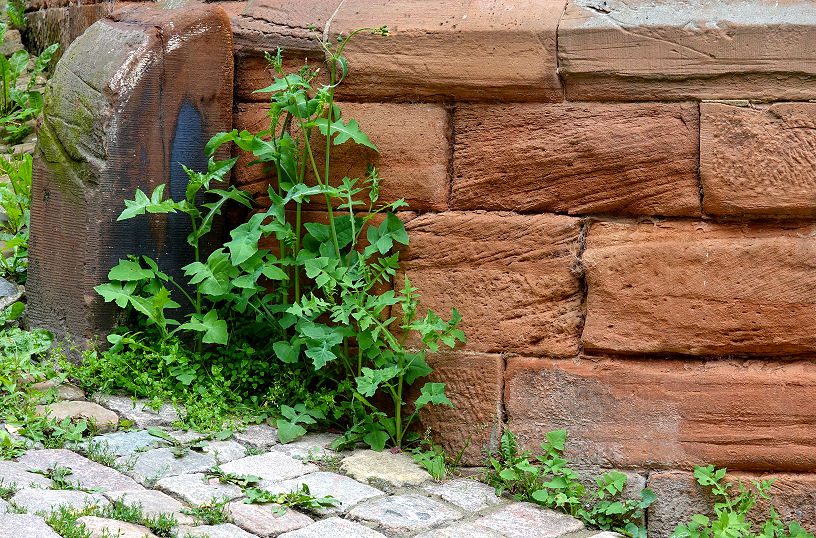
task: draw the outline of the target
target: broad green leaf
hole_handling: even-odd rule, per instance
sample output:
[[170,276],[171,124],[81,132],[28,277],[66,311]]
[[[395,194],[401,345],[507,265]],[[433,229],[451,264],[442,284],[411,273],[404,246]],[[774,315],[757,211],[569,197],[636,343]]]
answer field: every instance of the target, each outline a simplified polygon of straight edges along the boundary
[[232,240],[224,244],[229,249],[231,257],[231,263],[235,266],[239,265],[247,260],[258,251],[258,242],[262,234],[260,226],[265,217],[261,212],[252,216],[249,221],[231,230],[230,235]]
[[362,367],[362,375],[355,378],[357,389],[363,396],[368,397],[373,396],[381,384],[390,380],[399,375],[400,371],[399,367],[395,366],[374,370],[367,367]]
[[296,86],[305,85],[305,83],[299,74],[286,75],[288,76],[285,78],[276,78],[272,84],[264,88],[252,92],[254,93],[271,93],[284,90],[291,86]]
[[192,314],[189,321],[179,326],[179,329],[186,329],[204,333],[202,338],[202,342],[226,345],[228,341],[228,331],[226,321],[219,319],[216,310],[212,309],[204,315],[198,314]]
[[291,343],[284,341],[278,341],[273,344],[273,349],[278,359],[285,363],[293,363],[297,362],[300,352],[300,345],[293,346]]
[[421,389],[421,395],[416,399],[415,404],[417,410],[429,403],[436,404],[444,404],[453,407],[453,405],[445,395],[445,383],[426,383]]
[[566,439],[566,430],[557,430],[555,431],[548,432],[545,436],[550,445],[554,448],[560,452],[564,451]]
[[150,198],[140,189],[135,190],[135,200],[125,200],[125,208],[116,220],[119,221],[129,219],[135,216],[145,214],[145,212],[154,213],[168,213],[175,212],[177,207],[175,203],[170,199],[162,201],[163,193],[165,186],[163,183],[155,188]]
[[379,451],[383,450],[388,439],[388,434],[383,430],[375,430],[367,433],[363,438],[363,439],[369,446],[372,450]]
[[361,131],[356,120],[352,119],[346,124],[344,124],[342,118],[330,123],[327,118],[318,118],[315,123],[325,137],[331,129],[331,135],[334,136],[333,144],[336,145],[342,144],[350,139],[357,143],[366,146],[376,151],[380,151],[370,141],[367,135]]
[[139,263],[131,260],[120,260],[118,265],[113,267],[108,273],[108,277],[110,280],[121,281],[139,281],[149,279],[154,277],[154,274],[151,270],[142,268]]
[[94,287],[94,290],[101,295],[106,302],[114,302],[121,308],[125,308],[129,303],[136,285],[134,282],[123,283],[119,282],[113,283],[106,283]]
[[279,419],[276,422],[278,440],[284,444],[288,443],[306,434],[307,430],[298,424],[283,419]]

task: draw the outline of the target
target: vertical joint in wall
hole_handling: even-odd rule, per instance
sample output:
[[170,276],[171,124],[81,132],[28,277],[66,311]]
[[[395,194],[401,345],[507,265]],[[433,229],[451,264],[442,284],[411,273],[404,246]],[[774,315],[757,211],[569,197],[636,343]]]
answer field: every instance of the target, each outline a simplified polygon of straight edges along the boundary
[[581,228],[579,234],[577,244],[577,252],[575,252],[575,262],[571,269],[579,281],[579,289],[581,294],[580,313],[580,322],[578,348],[578,356],[583,355],[582,334],[585,324],[586,318],[588,290],[583,262],[583,255],[586,249],[587,238],[593,219],[590,217],[582,219]]
[[701,174],[701,149],[702,119],[700,102],[697,103],[698,123],[698,133],[697,140],[698,144],[697,151],[697,164],[696,171],[699,193],[700,211],[700,215],[705,218],[706,216],[704,210],[704,195],[703,184]]
[[559,38],[560,25],[565,15],[569,0],[564,1],[564,7],[559,17],[558,23],[556,24],[555,41],[555,51],[556,69],[556,73],[561,83],[562,95],[562,100],[567,101],[566,90],[566,82],[561,74],[560,69]]
[[455,103],[446,104],[447,116],[449,123],[447,127],[448,149],[447,178],[447,191],[445,203],[445,208],[450,210],[450,204],[454,179],[454,175],[455,131],[455,120],[456,108]]

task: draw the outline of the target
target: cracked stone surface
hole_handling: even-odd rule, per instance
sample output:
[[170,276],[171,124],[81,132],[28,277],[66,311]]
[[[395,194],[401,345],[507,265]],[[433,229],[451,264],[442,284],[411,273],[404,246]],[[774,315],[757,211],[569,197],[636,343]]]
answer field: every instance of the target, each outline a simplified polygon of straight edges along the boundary
[[240,488],[231,484],[222,484],[216,479],[206,480],[204,473],[194,473],[162,478],[156,483],[157,488],[190,504],[195,505],[203,504],[215,499],[221,499],[226,498],[230,500],[240,497],[242,493]]
[[11,502],[16,505],[25,508],[28,513],[46,512],[50,512],[52,508],[61,505],[67,505],[73,508],[81,509],[88,504],[95,504],[100,506],[104,506],[110,504],[108,500],[98,493],[93,494],[75,490],[53,490],[25,489],[18,492],[12,497]]
[[43,471],[53,467],[57,464],[71,469],[71,474],[66,476],[66,480],[83,488],[87,489],[100,488],[105,491],[132,490],[142,489],[141,485],[137,483],[131,478],[116,470],[97,463],[66,449],[46,449],[29,451],[16,461],[25,466]]
[[358,523],[336,517],[332,517],[314,523],[298,530],[282,534],[279,538],[344,538],[348,537],[363,538],[386,538],[383,534]]
[[492,506],[505,502],[495,494],[495,488],[472,479],[457,479],[441,483],[432,483],[424,485],[423,489],[429,493],[436,495],[468,512],[477,512]]
[[404,453],[392,454],[385,452],[377,452],[370,450],[363,450],[343,459],[341,463],[341,469],[353,478],[362,481],[377,479],[385,481],[396,487],[400,487],[404,485],[417,485],[431,479],[431,476],[408,455]]
[[129,457],[121,457],[116,460],[120,465],[134,464],[132,468],[126,473],[142,485],[165,477],[206,471],[216,465],[216,459],[211,455],[191,451],[179,458],[175,457],[170,448],[159,448],[140,453],[133,463]]
[[248,447],[259,450],[266,450],[273,446],[278,444],[277,429],[265,424],[252,425],[247,426],[244,432],[235,432],[233,436],[235,440],[243,444]]
[[264,538],[279,535],[283,533],[299,529],[313,523],[312,519],[304,514],[288,509],[281,515],[277,515],[271,510],[278,505],[266,504],[247,504],[240,501],[234,501],[227,505],[227,509],[235,524],[247,531]]
[[442,502],[415,494],[407,494],[380,498],[362,503],[351,510],[348,515],[353,519],[371,522],[384,529],[393,532],[405,532],[429,529],[445,523],[460,519],[464,516],[457,510]]
[[308,464],[278,452],[270,452],[263,454],[250,456],[229,462],[220,466],[225,473],[244,474],[251,474],[259,477],[263,480],[262,487],[274,483],[304,475],[319,470],[316,465]]
[[308,486],[311,494],[317,497],[332,496],[341,503],[331,508],[317,510],[321,514],[344,513],[359,503],[367,499],[384,495],[382,491],[368,485],[359,482],[349,477],[330,472],[316,472],[298,478],[273,484],[265,488],[274,493],[283,493],[298,489],[304,484]]

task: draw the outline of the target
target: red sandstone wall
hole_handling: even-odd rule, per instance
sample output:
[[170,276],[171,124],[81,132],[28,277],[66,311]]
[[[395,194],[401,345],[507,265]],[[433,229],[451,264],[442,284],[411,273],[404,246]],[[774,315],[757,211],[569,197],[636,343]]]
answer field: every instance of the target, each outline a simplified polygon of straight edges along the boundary
[[[384,199],[406,197],[412,206],[405,216],[412,239],[402,264],[429,308],[461,310],[468,342],[462,349],[435,357],[436,378],[446,382],[456,410],[431,410],[423,417],[444,444],[456,450],[473,431],[469,463],[480,462],[479,448],[509,426],[533,449],[550,429],[567,428],[569,457],[583,470],[624,469],[662,497],[649,512],[650,536],[668,536],[678,520],[706,504],[690,473],[694,464],[713,463],[736,471],[735,477],[778,473],[778,510],[816,530],[816,241],[816,102],[816,43],[816,8],[813,3],[711,0],[686,3],[672,11],[670,2],[531,0],[345,0],[220,2],[231,16],[236,47],[235,128],[258,129],[263,122],[263,97],[250,93],[270,81],[261,52],[281,46],[294,63],[321,60],[320,50],[307,29],[308,23],[332,36],[363,26],[388,25],[394,35],[386,39],[361,34],[346,51],[351,71],[338,96],[382,152],[346,147],[334,163],[339,176],[360,173],[368,160],[382,169]],[[268,181],[254,169],[237,169],[232,180],[253,192],[263,193]]]

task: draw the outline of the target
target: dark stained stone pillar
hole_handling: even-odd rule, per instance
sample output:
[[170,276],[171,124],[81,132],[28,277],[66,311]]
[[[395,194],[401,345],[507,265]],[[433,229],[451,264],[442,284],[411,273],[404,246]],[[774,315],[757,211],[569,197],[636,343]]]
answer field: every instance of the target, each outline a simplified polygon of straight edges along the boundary
[[36,152],[32,202],[28,299],[31,325],[52,330],[58,338],[70,333],[75,343],[84,348],[92,336],[105,334],[113,325],[117,307],[105,303],[92,287],[107,281],[108,270],[128,254],[147,254],[157,259],[162,268],[178,275],[178,268],[191,260],[192,253],[186,241],[190,223],[186,215],[149,215],[116,223],[126,198],[132,199],[137,187],[148,193],[159,184],[169,184],[164,193],[183,198],[187,177],[179,163],[198,170],[205,169],[204,145],[214,133],[232,129],[233,47],[229,18],[220,7],[201,4],[163,11],[148,4],[125,8],[95,23],[67,49],[48,85]]

